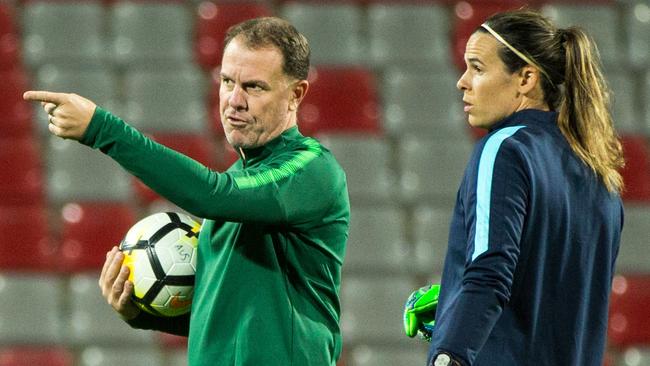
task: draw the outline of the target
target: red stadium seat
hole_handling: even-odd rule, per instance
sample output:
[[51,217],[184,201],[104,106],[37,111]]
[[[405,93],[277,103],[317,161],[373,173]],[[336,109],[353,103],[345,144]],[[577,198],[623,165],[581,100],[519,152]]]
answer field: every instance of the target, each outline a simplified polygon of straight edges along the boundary
[[454,9],[454,14],[452,22],[452,30],[453,34],[452,39],[452,55],[454,64],[461,70],[465,70],[465,65],[464,58],[465,46],[472,33],[488,18],[495,13],[507,10],[516,9],[522,7],[526,2],[522,0],[509,0],[505,1],[487,0],[470,0],[468,1],[460,1],[455,4]]
[[487,135],[488,131],[488,130],[483,128],[473,127],[468,124],[468,127],[470,135],[474,140],[478,140]]
[[220,100],[219,96],[220,82],[220,69],[217,67],[210,72],[209,87],[209,91],[207,99],[207,108],[210,127],[217,136],[223,137],[224,133],[220,117]]
[[17,30],[14,20],[17,16],[9,4],[3,1],[0,5],[0,70],[6,70],[21,66],[22,64],[20,60],[19,52],[20,48]]
[[42,168],[40,147],[36,139],[27,137],[21,138],[0,138],[0,159],[3,163],[3,169],[0,170],[0,205],[19,205],[40,204],[44,204],[44,185]]
[[[212,138],[197,134],[156,133],[150,135],[154,140],[170,148],[194,159],[206,166],[218,170],[224,170],[225,168],[218,158],[217,150]],[[135,191],[138,197],[143,203],[148,204],[160,198],[161,197],[136,178],[133,178]]]
[[0,349],[0,366],[32,366],[36,365],[43,366],[70,366],[74,365],[74,356],[72,352],[66,348],[54,346],[45,346],[41,347],[33,346],[15,346]]
[[49,233],[47,212],[44,206],[38,205],[27,205],[23,206],[0,206],[0,270],[37,271],[48,271],[52,269],[51,262],[54,249]]
[[160,344],[166,349],[173,348],[187,348],[187,344],[188,338],[186,337],[169,334],[169,333],[160,332],[156,335],[158,335]]
[[650,304],[650,274],[639,274],[637,275],[619,275],[615,276],[612,287],[612,292],[610,303],[608,330],[608,336],[610,345],[620,350],[627,347],[637,345],[650,345],[650,318],[648,311],[648,304]]
[[61,271],[69,273],[83,271],[100,271],[106,257],[106,253],[114,246],[118,245],[126,233],[137,220],[136,213],[133,207],[127,204],[119,202],[86,202],[82,203],[68,203],[61,208],[61,217],[62,221],[60,254],[58,260]]
[[207,1],[200,4],[197,9],[198,13],[196,23],[195,39],[194,44],[196,62],[205,70],[209,70],[220,64],[223,50],[223,39],[228,28],[233,25],[248,19],[264,16],[268,16],[272,15],[271,9],[262,3],[256,2],[246,2],[218,3]]
[[6,137],[23,136],[32,136],[34,131],[32,119],[33,112],[31,104],[23,100],[22,95],[27,90],[29,85],[26,73],[19,68],[14,68],[9,70],[0,70],[0,100],[0,114],[2,117],[2,123],[0,123],[0,136]]
[[298,124],[302,133],[306,135],[312,135],[320,133],[357,133],[379,135],[383,133],[379,117],[379,109],[376,80],[372,71],[362,67],[316,67],[311,70],[309,78],[310,84],[309,90],[298,111]]
[[650,203],[650,146],[646,137],[641,135],[628,135],[621,138],[626,161],[626,165],[621,172],[623,176],[625,188],[621,197],[628,202],[645,202]]
[[595,5],[611,5],[616,4],[616,0],[534,0],[527,2],[531,5],[540,7],[547,4],[574,4]]

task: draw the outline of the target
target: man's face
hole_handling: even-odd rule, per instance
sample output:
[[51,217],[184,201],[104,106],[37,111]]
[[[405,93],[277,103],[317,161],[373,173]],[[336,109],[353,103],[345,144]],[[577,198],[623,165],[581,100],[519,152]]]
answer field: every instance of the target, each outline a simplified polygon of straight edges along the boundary
[[488,128],[495,123],[517,111],[521,103],[521,97],[518,91],[518,78],[508,72],[506,66],[498,55],[498,50],[501,46],[493,36],[480,32],[475,32],[467,42],[465,54],[466,70],[458,81],[457,86],[464,93],[463,98],[465,105],[464,109],[467,114],[470,125],[476,127]]
[[295,110],[297,106],[296,96],[294,92],[296,81],[284,74],[282,69],[283,61],[282,53],[276,47],[268,47],[257,49],[249,49],[239,37],[234,37],[224,51],[220,75],[220,109],[221,119],[227,140],[233,147],[252,148],[264,145],[287,129],[296,124]]

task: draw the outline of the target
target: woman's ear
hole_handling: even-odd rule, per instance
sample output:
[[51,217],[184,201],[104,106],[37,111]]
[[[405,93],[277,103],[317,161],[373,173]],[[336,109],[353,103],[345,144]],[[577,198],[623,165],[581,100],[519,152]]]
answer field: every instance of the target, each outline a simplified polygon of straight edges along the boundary
[[541,75],[539,70],[532,66],[528,65],[523,67],[520,71],[519,76],[519,82],[518,89],[519,93],[524,95],[528,94],[532,91],[539,85],[541,91]]

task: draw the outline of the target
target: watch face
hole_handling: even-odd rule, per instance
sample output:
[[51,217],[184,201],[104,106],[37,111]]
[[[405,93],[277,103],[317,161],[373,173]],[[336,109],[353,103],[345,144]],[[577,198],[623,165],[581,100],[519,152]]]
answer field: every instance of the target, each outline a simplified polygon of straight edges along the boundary
[[448,366],[451,364],[451,360],[449,356],[445,354],[441,354],[437,356],[434,363],[434,366]]

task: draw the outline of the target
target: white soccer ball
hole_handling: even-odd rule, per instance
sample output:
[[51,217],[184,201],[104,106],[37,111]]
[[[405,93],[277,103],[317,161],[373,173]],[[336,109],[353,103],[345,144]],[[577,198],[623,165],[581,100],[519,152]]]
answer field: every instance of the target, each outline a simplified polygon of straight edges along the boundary
[[133,301],[143,310],[154,315],[172,317],[186,313],[190,310],[192,299],[196,266],[196,257],[200,224],[186,214],[171,212],[153,214],[137,222],[126,234],[120,245],[120,249],[125,255],[124,263],[130,270],[129,280],[134,284]]

